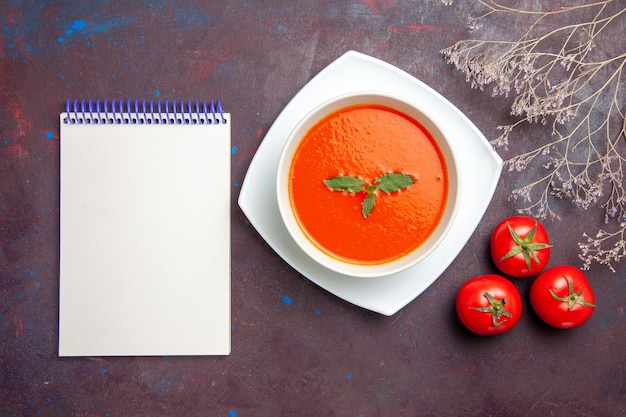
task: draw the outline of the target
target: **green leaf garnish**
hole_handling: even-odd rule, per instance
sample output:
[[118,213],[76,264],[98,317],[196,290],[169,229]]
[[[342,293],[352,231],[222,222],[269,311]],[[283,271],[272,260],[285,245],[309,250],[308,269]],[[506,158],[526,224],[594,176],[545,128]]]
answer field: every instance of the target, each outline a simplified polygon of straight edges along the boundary
[[362,206],[362,214],[364,218],[367,218],[368,216],[371,212],[375,204],[376,200],[376,195],[372,192],[368,192],[367,195],[364,200]]
[[376,181],[376,185],[379,190],[389,193],[397,191],[407,187],[413,183],[414,179],[409,175],[401,173],[389,173],[379,177]]
[[376,204],[376,191],[379,190],[386,193],[391,193],[406,188],[415,182],[414,178],[408,174],[400,173],[389,173],[381,176],[376,179],[373,185],[369,185],[362,179],[357,177],[340,175],[324,180],[324,183],[330,190],[354,193],[365,191],[367,193],[362,205],[362,213],[363,217],[367,218]]
[[365,189],[366,182],[360,178],[349,176],[344,176],[340,175],[329,179],[324,180],[324,184],[332,190],[337,191],[351,192],[354,193],[362,191]]

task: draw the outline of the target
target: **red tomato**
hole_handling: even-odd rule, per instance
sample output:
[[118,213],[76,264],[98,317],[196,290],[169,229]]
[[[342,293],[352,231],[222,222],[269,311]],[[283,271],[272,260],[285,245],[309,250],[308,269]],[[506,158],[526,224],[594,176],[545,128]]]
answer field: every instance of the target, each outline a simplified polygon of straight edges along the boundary
[[510,281],[503,277],[495,274],[488,274],[472,278],[463,284],[459,290],[456,299],[456,311],[462,323],[471,331],[477,334],[485,336],[500,334],[509,330],[515,326],[519,320],[522,312],[522,302],[520,294],[516,287]]
[[550,268],[537,277],[531,286],[530,295],[530,301],[533,308],[541,319],[552,326],[563,329],[576,327],[588,320],[595,308],[595,297],[586,276],[578,269],[572,266],[564,265]]
[[535,274],[542,270],[548,263],[550,256],[550,247],[546,229],[538,222],[532,218],[524,216],[514,216],[506,219],[496,226],[491,237],[491,255],[498,269],[509,276],[516,277],[527,277]]

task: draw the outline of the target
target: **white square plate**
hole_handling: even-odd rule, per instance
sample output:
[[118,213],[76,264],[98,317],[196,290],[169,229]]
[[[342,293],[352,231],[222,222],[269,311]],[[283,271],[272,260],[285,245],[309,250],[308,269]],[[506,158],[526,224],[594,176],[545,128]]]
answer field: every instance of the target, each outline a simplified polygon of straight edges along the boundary
[[[337,59],[306,84],[287,105],[272,125],[252,160],[242,186],[238,202],[243,212],[262,237],[286,262],[314,283],[341,298],[360,307],[390,316],[394,314],[418,296],[436,280],[457,256],[479,223],[492,197],[502,169],[502,160],[474,124],[451,103],[425,84],[403,71],[385,62],[357,52],[349,51]],[[450,232],[437,248],[421,262],[402,272],[379,278],[357,278],[338,274],[321,266],[308,257],[295,243],[282,222],[276,198],[276,179],[278,162],[284,145],[291,131],[301,119],[315,107],[330,99],[354,91],[379,91],[395,95],[421,110],[438,125],[453,147],[462,177],[460,206]]]

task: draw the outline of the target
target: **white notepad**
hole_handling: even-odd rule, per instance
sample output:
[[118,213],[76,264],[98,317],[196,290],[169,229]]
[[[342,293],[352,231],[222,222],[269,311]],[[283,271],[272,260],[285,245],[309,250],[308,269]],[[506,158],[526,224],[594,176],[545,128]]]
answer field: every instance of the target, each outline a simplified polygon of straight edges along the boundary
[[72,356],[228,355],[230,349],[230,114],[223,112],[219,103],[182,103],[94,102],[68,103],[67,111],[61,115],[60,256],[59,356]]

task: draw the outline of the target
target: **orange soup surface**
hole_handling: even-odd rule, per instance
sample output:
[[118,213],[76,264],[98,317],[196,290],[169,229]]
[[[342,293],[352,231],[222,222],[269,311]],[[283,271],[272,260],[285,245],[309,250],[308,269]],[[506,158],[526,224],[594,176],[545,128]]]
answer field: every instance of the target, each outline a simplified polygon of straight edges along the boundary
[[[401,258],[422,245],[433,232],[440,221],[447,201],[448,179],[444,158],[430,133],[414,119],[393,109],[377,105],[355,105],[335,111],[309,129],[295,153],[290,170],[289,189],[291,205],[300,226],[311,241],[321,250],[342,261],[359,264],[381,264]],[[358,177],[371,186],[377,178],[388,173],[402,173],[410,175],[416,182],[401,190],[389,194],[377,189],[375,205],[367,218],[362,215],[362,206],[366,191],[352,193],[332,190],[324,184],[324,180],[340,175]]]

